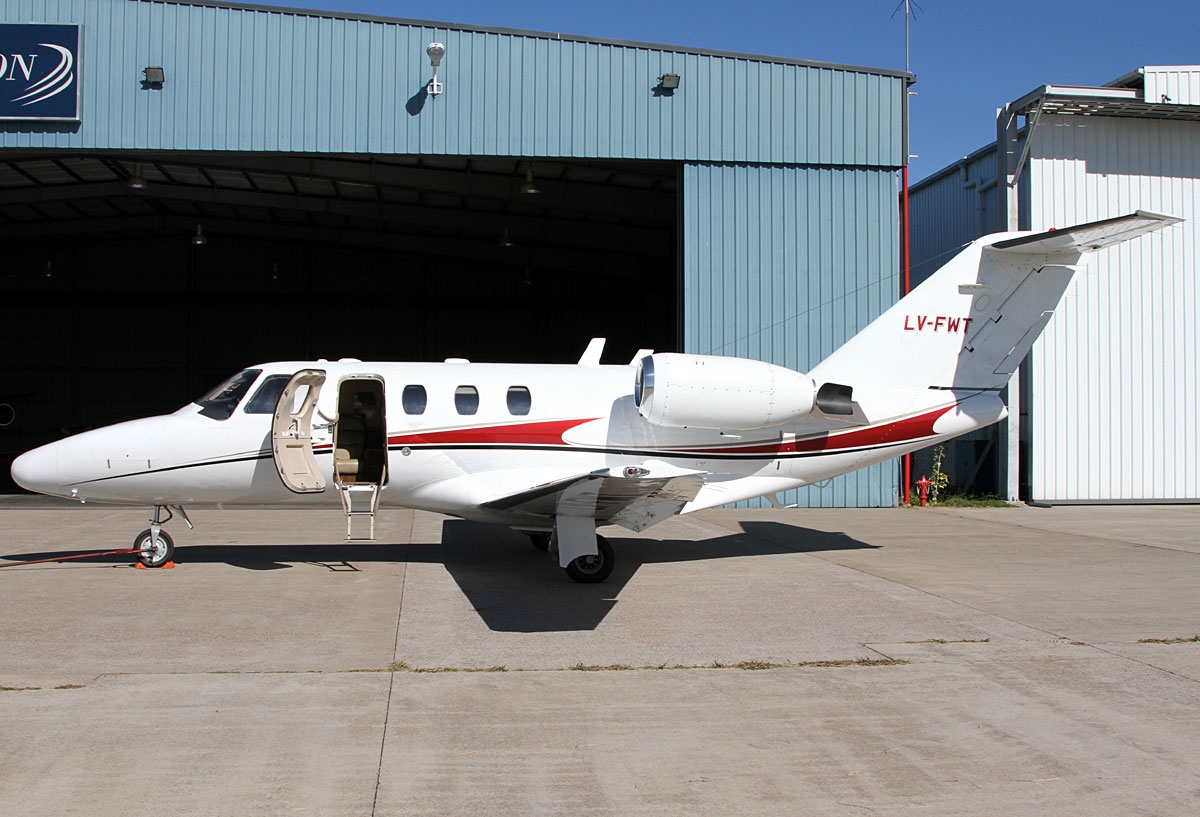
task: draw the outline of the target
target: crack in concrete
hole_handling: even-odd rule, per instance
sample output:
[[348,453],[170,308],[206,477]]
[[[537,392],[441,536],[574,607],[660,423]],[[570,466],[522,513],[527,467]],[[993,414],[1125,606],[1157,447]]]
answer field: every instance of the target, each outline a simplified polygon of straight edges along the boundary
[[[403,547],[401,577],[392,658],[392,667],[396,664],[399,642],[399,638],[408,567],[408,550],[411,546],[415,517],[414,513],[410,519],[410,528],[406,543]],[[379,758],[372,802],[371,817],[376,813],[378,798],[381,782],[391,704],[395,680],[396,672],[392,671],[390,674],[381,739]]]

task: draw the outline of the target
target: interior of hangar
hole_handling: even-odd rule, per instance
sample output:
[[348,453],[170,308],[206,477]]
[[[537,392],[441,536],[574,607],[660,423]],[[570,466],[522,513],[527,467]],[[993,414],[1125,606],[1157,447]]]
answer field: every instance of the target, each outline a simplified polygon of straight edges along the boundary
[[594,335],[611,337],[610,354],[630,356],[640,346],[673,347],[676,336],[676,168],[665,162],[519,160],[499,157],[267,156],[239,153],[10,153],[0,154],[0,240],[6,248],[3,297],[14,309],[4,332],[23,349],[19,365],[34,378],[76,383],[77,398],[119,413],[174,408],[243,366],[264,360],[331,358],[435,360],[453,356],[482,360],[570,362]]
[[[595,335],[609,338],[604,362],[625,363],[640,348],[753,357],[804,370],[819,361],[894,300],[898,267],[896,177],[904,158],[902,117],[909,75],[889,71],[581,37],[195,0],[31,0],[19,10],[0,6],[0,27],[38,22],[76,28],[76,63],[32,84],[61,82],[73,67],[78,106],[70,117],[11,121],[0,99],[0,293],[15,315],[1,330],[13,361],[0,400],[16,417],[0,429],[6,458],[67,433],[179,407],[245,366],[268,360],[329,358],[573,362]],[[896,477],[885,466],[850,476],[799,504],[892,504]],[[51,34],[14,48],[29,57]]]

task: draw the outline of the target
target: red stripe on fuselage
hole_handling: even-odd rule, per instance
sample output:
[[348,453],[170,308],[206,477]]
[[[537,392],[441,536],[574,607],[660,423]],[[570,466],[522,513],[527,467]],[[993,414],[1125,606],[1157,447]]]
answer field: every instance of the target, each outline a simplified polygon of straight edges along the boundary
[[562,435],[575,427],[591,421],[590,419],[572,419],[566,420],[520,423],[503,425],[431,431],[422,431],[389,435],[389,446],[470,444],[485,445],[544,445],[566,446]]
[[[728,445],[719,447],[646,449],[646,453],[658,452],[692,455],[783,455],[797,453],[833,452],[874,447],[918,440],[935,435],[934,426],[938,418],[955,408],[953,404],[921,414],[878,425],[842,431],[829,432],[797,440],[764,442],[760,444]],[[516,445],[569,447],[562,437],[566,432],[592,420],[588,419],[569,419],[452,429],[421,431],[389,435],[388,446],[491,445]]]
[[779,454],[802,453],[856,449],[915,440],[934,435],[934,422],[955,406],[951,404],[926,413],[884,424],[840,432],[824,433],[817,436],[785,442],[779,441],[758,445],[720,447],[716,448],[676,449],[671,450],[692,454]]

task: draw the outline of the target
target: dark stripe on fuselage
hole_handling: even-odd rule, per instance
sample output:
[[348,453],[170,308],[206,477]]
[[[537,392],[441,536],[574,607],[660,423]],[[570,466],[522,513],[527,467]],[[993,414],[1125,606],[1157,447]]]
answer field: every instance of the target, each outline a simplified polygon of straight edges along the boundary
[[[768,461],[780,459],[805,459],[890,449],[916,442],[924,438],[911,438],[893,442],[861,447],[797,452],[758,453],[752,454],[675,451],[663,451],[648,449],[626,449],[597,447],[495,444],[422,445],[390,446],[388,451],[400,451],[406,447],[412,450],[431,451],[540,451],[560,453],[592,453],[612,455],[641,456],[669,459],[706,459]],[[272,452],[266,451],[258,454],[183,464],[130,473],[107,476],[70,484],[83,485],[171,472],[215,465],[222,465],[272,458]],[[332,449],[313,452],[318,456],[332,455]]]

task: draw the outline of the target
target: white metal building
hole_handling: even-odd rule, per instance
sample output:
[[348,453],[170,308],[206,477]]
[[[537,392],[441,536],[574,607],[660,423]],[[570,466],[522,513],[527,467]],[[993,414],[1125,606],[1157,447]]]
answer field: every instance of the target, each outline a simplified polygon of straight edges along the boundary
[[1200,242],[1200,66],[1143,67],[1102,87],[1044,86],[1005,106],[998,116],[997,141],[914,186],[911,194],[914,279],[918,281],[936,269],[948,253],[978,235],[1005,229],[1047,229],[1113,217],[1141,209],[1181,216],[1185,223],[1098,254],[1086,274],[1078,276],[1009,390],[1012,418],[989,440],[966,441],[951,457],[951,469],[971,469],[971,456],[995,449],[998,490],[1009,497],[1049,502],[1200,501],[1200,342],[1195,325],[1200,309],[1196,256]]

